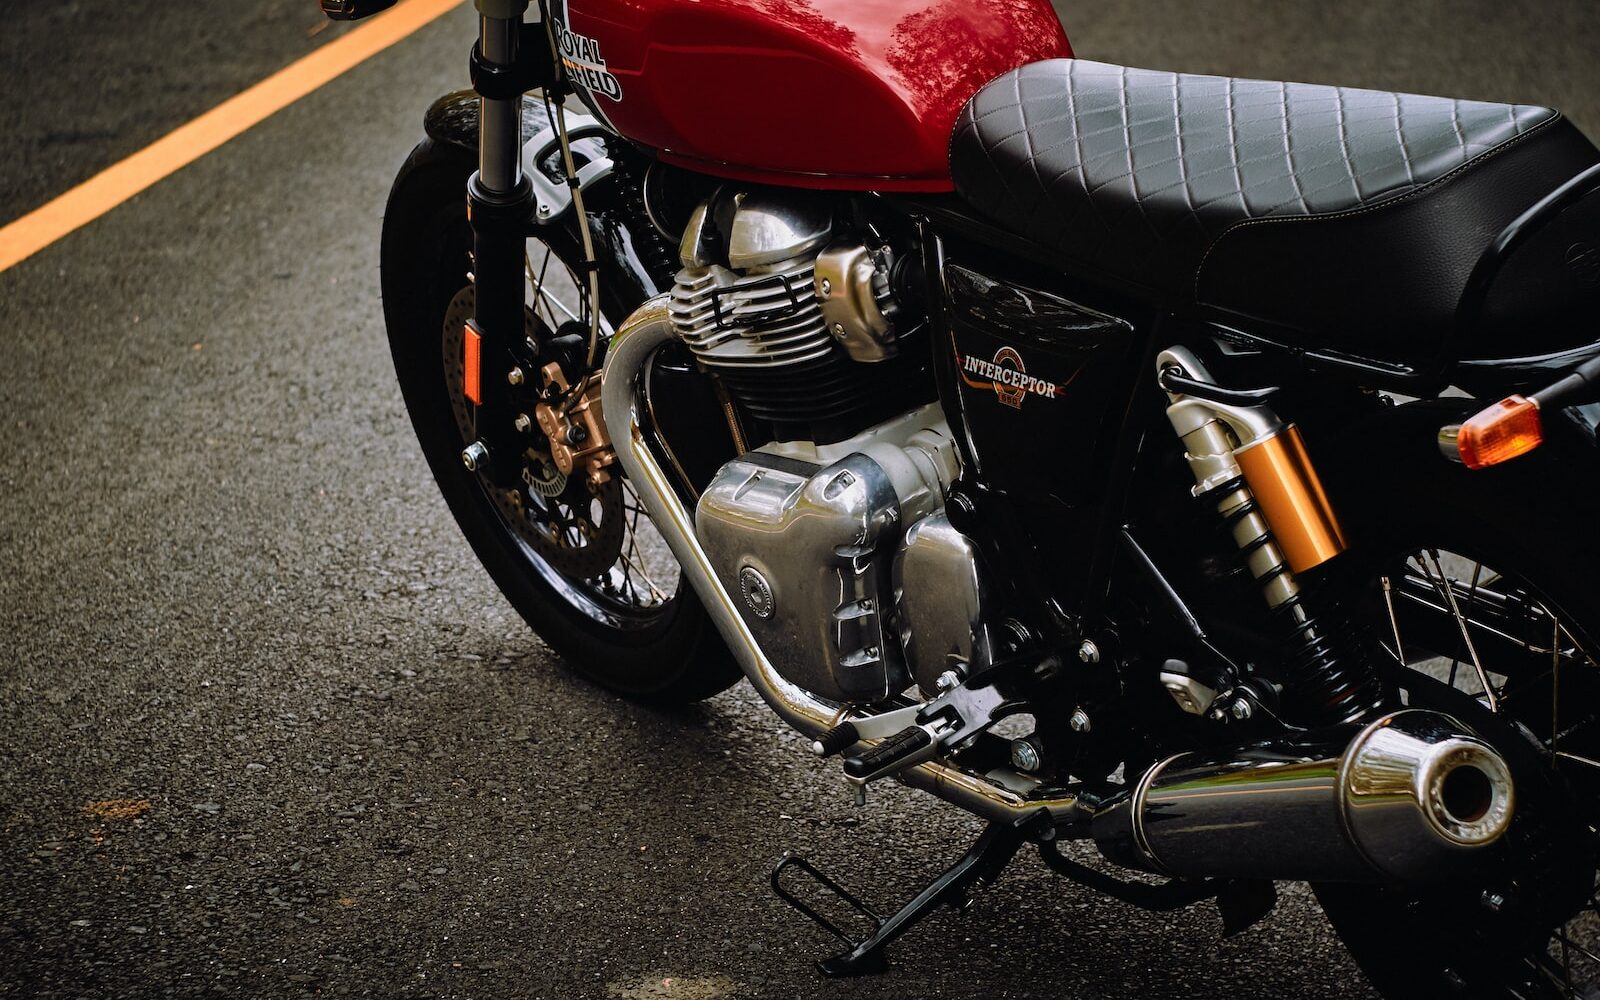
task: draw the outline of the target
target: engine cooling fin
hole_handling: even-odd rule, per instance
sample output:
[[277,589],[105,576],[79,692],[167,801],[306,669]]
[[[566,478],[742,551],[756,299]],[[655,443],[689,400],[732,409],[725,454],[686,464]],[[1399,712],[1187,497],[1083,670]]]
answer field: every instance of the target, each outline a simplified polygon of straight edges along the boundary
[[[836,205],[815,199],[724,189],[698,206],[683,234],[668,311],[673,330],[704,370],[716,376],[747,416],[770,425],[778,440],[811,439],[823,444],[849,436],[863,426],[931,398],[932,379],[916,379],[916,365],[927,363],[913,352],[898,354],[893,341],[898,334],[883,313],[891,310],[887,276],[865,246],[840,235],[835,226]],[[858,270],[818,270],[819,255],[845,252]],[[851,308],[872,314],[878,325],[864,331],[851,322]],[[880,342],[861,343],[874,335]]]
[[813,290],[814,259],[801,259],[741,274],[720,265],[684,268],[677,276],[669,309],[678,336],[706,369],[719,376],[730,393],[754,418],[784,425],[845,424],[871,408],[870,369],[853,363],[829,333]]

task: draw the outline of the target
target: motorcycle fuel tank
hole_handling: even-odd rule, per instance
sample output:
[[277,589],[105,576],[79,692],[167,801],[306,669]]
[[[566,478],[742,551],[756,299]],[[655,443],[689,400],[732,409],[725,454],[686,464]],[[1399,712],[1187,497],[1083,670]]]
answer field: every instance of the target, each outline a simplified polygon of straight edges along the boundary
[[1067,39],[1048,0],[555,0],[551,13],[558,23],[562,61],[589,104],[623,136],[657,150],[662,160],[713,175],[754,182],[837,190],[951,191],[947,152],[954,119],[965,102],[985,83],[1024,63],[1072,55]]

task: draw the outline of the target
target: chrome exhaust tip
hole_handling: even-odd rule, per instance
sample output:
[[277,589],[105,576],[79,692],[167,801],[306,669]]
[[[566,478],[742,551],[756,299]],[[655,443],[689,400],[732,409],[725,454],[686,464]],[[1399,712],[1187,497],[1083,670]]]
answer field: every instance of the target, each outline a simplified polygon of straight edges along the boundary
[[1514,781],[1500,753],[1451,717],[1429,711],[1404,709],[1358,729],[1347,726],[1240,747],[1223,753],[1187,753],[1159,762],[1141,777],[1131,792],[1101,808],[1092,821],[1092,833],[1105,856],[1118,863],[1183,878],[1215,877],[1321,881],[1433,881],[1447,877],[1499,840],[1510,825],[1515,805]]
[[1404,711],[1373,722],[1352,741],[1344,756],[1340,776],[1342,818],[1353,843],[1378,871],[1404,878],[1428,877],[1448,868],[1455,857],[1495,843],[1509,827],[1515,806],[1514,784],[1509,768],[1498,752],[1445,715],[1423,711]]

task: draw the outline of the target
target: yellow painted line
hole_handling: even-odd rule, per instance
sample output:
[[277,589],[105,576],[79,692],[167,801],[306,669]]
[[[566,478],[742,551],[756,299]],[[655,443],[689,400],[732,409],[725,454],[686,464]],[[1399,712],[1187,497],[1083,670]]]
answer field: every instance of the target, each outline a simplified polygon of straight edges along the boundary
[[372,56],[399,41],[461,4],[464,0],[403,0],[394,7],[321,47],[23,217],[0,229],[0,272],[7,269],[110,210]]

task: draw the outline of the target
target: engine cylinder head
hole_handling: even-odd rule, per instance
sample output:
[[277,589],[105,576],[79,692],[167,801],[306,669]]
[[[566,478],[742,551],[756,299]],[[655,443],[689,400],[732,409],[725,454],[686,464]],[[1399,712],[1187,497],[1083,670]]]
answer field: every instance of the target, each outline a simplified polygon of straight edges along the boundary
[[846,340],[855,328],[829,322],[825,314],[830,304],[818,299],[817,258],[834,234],[831,209],[823,202],[761,192],[730,192],[726,189],[698,206],[684,232],[679,254],[683,267],[676,276],[669,308],[675,333],[706,370],[714,374],[752,417],[778,425],[780,437],[835,438],[853,433],[864,414],[879,415],[885,372],[855,363]]

